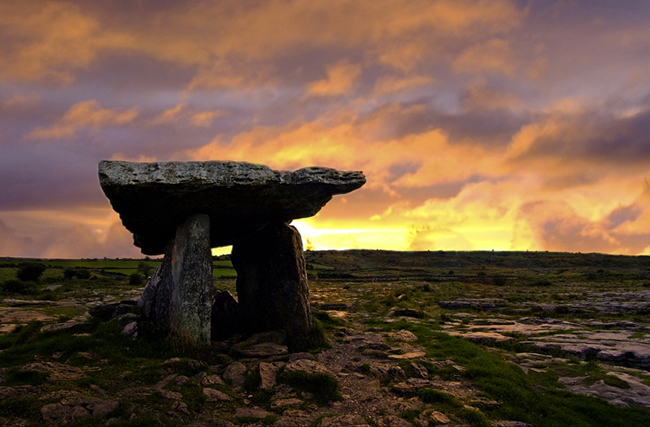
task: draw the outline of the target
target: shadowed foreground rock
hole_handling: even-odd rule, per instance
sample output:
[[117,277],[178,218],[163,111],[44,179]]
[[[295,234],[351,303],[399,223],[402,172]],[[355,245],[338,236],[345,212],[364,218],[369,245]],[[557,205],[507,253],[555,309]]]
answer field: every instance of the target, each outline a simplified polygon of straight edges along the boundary
[[[296,229],[288,225],[294,219],[313,216],[336,194],[344,194],[359,188],[366,182],[362,172],[344,172],[329,168],[311,167],[292,172],[271,170],[267,166],[236,162],[197,162],[135,163],[116,161],[102,161],[99,165],[99,176],[101,187],[127,229],[133,233],[135,245],[148,255],[165,254],[162,265],[155,271],[139,302],[147,319],[196,343],[208,344],[211,336],[220,337],[237,329],[251,333],[272,330],[284,330],[290,339],[300,339],[308,334],[312,326],[307,278],[300,235]],[[213,306],[211,247],[233,245],[233,265],[238,274],[237,285],[239,300],[238,305],[219,294]],[[224,330],[211,331],[212,325]]]

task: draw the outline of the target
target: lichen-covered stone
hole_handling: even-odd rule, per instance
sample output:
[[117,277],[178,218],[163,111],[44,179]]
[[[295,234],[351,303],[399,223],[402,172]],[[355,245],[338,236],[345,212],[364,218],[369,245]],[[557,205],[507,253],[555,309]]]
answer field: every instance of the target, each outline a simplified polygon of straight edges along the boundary
[[171,297],[172,310],[171,315],[172,329],[194,343],[209,344],[211,336],[211,318],[213,283],[212,263],[209,238],[210,226],[209,217],[205,214],[198,214],[189,217],[178,227],[172,252],[172,276],[174,284]]
[[137,163],[117,161],[102,161],[99,165],[99,178],[102,189],[121,218],[125,227],[134,234],[135,245],[141,248],[143,254],[154,255],[162,254],[169,239],[173,238],[177,226],[189,216],[198,213],[208,214],[211,222],[211,247],[230,245],[241,235],[257,231],[271,222],[288,222],[294,219],[313,216],[336,194],[345,194],[360,187],[366,182],[362,172],[344,172],[329,168],[311,167],[298,170],[294,172],[273,170],[266,166],[240,162],[183,162]]

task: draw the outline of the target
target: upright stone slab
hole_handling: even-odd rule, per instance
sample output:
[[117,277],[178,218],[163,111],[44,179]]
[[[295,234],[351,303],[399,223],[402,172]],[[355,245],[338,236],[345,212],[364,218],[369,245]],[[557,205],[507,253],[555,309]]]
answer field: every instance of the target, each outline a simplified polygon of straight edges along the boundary
[[211,312],[213,288],[213,278],[210,239],[210,221],[207,214],[197,214],[187,218],[177,229],[171,257],[173,285],[171,297],[171,330],[192,342],[209,345],[211,333]]
[[234,243],[232,253],[232,262],[237,274],[237,288],[242,322],[249,332],[257,332],[280,329],[286,331],[290,338],[302,337],[309,332],[312,322],[309,301],[309,291],[302,245],[300,234],[295,228],[283,223],[272,223],[257,233],[241,238]]
[[160,266],[155,269],[144,290],[138,304],[142,308],[144,317],[156,325],[161,328],[167,329],[171,328],[171,302],[174,285],[172,271],[172,252],[174,244],[174,239],[170,239],[166,246],[164,258]]

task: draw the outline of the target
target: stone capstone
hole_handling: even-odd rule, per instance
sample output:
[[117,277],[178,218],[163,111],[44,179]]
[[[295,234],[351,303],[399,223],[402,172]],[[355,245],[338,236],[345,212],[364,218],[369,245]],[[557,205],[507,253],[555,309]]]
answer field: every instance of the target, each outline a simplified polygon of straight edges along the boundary
[[119,213],[125,227],[134,234],[135,245],[148,255],[163,254],[168,241],[175,236],[176,228],[189,216],[199,213],[208,214],[211,225],[211,247],[233,245],[239,236],[258,231],[271,222],[288,222],[295,219],[313,216],[336,194],[344,194],[359,188],[366,182],[362,172],[344,172],[329,168],[309,167],[294,172],[273,170],[266,166],[240,162],[221,162],[217,161],[193,162],[138,163],[118,161],[102,161],[99,165],[99,179],[101,187],[115,209]]

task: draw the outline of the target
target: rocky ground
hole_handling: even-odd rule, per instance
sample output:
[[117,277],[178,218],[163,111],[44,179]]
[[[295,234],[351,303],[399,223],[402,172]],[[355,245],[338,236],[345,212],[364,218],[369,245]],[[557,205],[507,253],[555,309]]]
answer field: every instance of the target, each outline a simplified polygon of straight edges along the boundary
[[[330,345],[310,352],[289,353],[281,334],[267,334],[215,343],[208,353],[195,354],[183,347],[157,347],[142,337],[145,331],[137,327],[138,314],[128,309],[101,323],[88,314],[92,308],[139,296],[142,287],[116,286],[80,281],[76,287],[69,285],[59,298],[39,299],[13,295],[0,298],[0,425],[89,425],[302,426],[407,426],[643,425],[650,417],[650,323],[648,313],[650,294],[637,279],[617,284],[582,282],[523,285],[517,278],[496,286],[480,275],[452,282],[447,264],[441,272],[414,278],[354,277],[311,280],[311,299],[315,315],[322,325]],[[574,410],[572,425],[552,419]],[[500,378],[513,377],[506,390],[497,388]],[[232,291],[233,281],[215,282],[217,287]],[[526,409],[517,412],[518,399],[526,399]],[[540,399],[541,414],[526,414],[540,410],[529,401]],[[613,414],[598,422],[591,413]],[[572,396],[594,396],[599,399],[581,400]],[[482,364],[495,373],[481,372]]]

